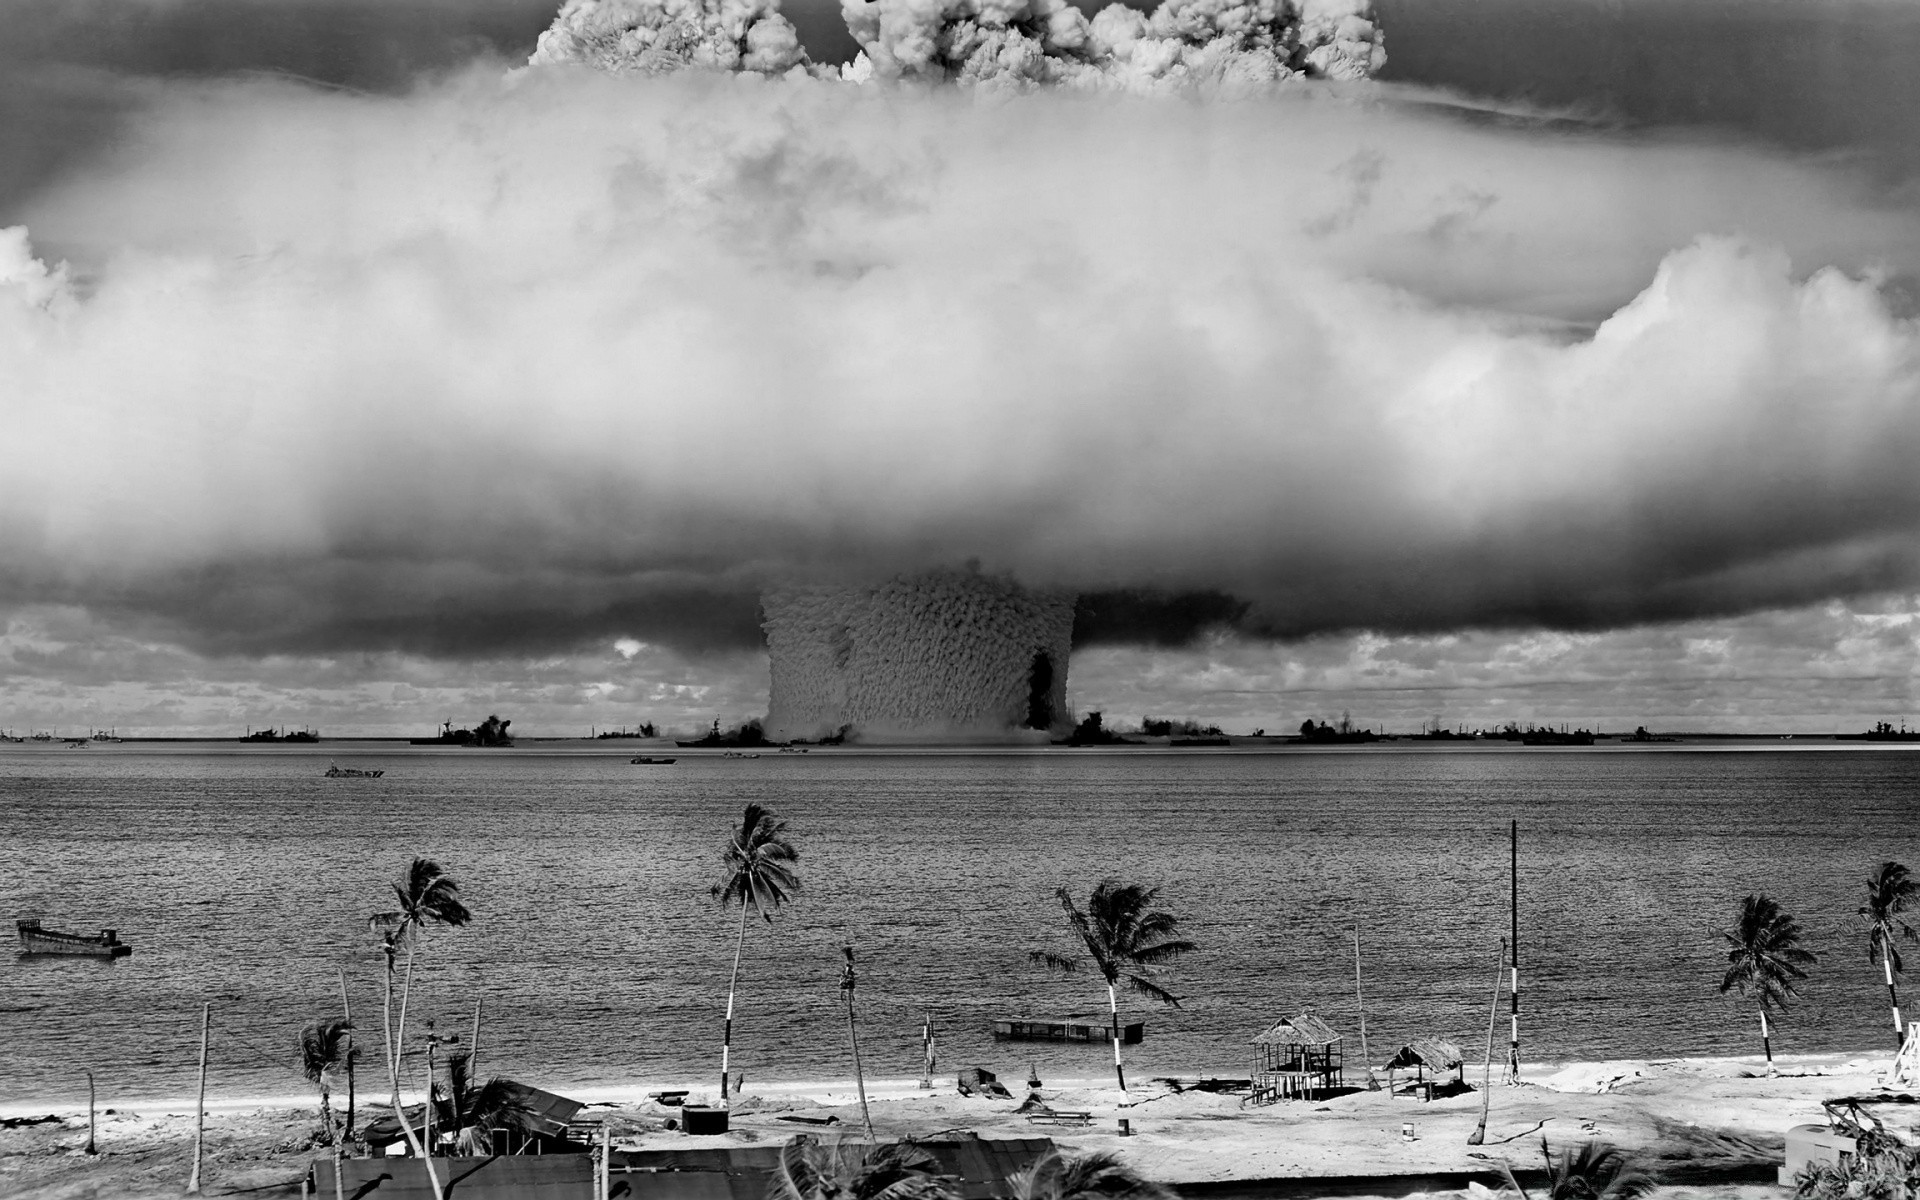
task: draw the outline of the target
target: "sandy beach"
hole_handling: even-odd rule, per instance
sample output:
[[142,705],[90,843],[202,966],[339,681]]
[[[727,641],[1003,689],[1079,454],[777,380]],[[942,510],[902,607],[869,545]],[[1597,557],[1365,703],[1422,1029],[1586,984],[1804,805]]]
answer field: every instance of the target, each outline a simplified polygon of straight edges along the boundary
[[[947,1075],[927,1092],[904,1080],[870,1081],[868,1091],[875,1132],[883,1138],[913,1138],[966,1129],[987,1137],[1050,1136],[1065,1148],[1114,1150],[1157,1179],[1230,1195],[1235,1181],[1378,1178],[1380,1196],[1433,1189],[1422,1177],[1498,1171],[1502,1158],[1523,1170],[1539,1165],[1542,1135],[1557,1147],[1595,1139],[1612,1140],[1664,1179],[1733,1178],[1740,1168],[1777,1162],[1784,1133],[1791,1125],[1822,1120],[1821,1099],[1875,1088],[1888,1055],[1781,1056],[1770,1079],[1759,1056],[1526,1065],[1521,1086],[1493,1085],[1485,1144],[1468,1145],[1483,1103],[1477,1091],[1431,1102],[1375,1091],[1243,1110],[1239,1096],[1174,1090],[1161,1081],[1141,1081],[1124,1095],[1107,1080],[1051,1080],[1039,1093],[1051,1107],[1091,1113],[1088,1127],[1035,1124],[1019,1111],[1025,1093],[1015,1080],[1013,1100],[961,1097]],[[85,1109],[7,1105],[3,1117],[58,1115],[59,1121],[0,1129],[0,1195],[59,1198],[180,1195],[191,1159],[192,1101],[116,1103],[102,1095],[95,1157],[79,1152],[86,1139]],[[309,1098],[210,1101],[205,1175],[209,1194],[293,1192],[307,1158],[318,1106]],[[803,1132],[861,1137],[861,1114],[852,1082],[753,1085],[734,1101],[732,1131],[702,1144],[766,1144]],[[673,1084],[652,1082],[631,1087],[571,1090],[590,1105],[582,1115],[610,1122],[619,1149],[687,1146],[688,1136],[665,1127],[677,1112],[644,1098]],[[1131,1123],[1131,1136],[1120,1135],[1120,1118]]]

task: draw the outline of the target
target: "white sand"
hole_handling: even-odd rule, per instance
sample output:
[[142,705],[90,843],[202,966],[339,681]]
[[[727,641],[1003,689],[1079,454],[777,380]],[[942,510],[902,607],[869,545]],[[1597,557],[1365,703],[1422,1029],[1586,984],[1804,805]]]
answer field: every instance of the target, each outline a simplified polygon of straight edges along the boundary
[[[1086,1128],[1031,1123],[1015,1110],[1025,1095],[1014,1080],[1012,1101],[960,1097],[949,1075],[924,1092],[911,1080],[874,1080],[867,1089],[877,1135],[915,1138],[963,1128],[991,1137],[1046,1135],[1068,1148],[1114,1150],[1156,1179],[1187,1182],[1314,1176],[1389,1176],[1497,1170],[1501,1158],[1522,1169],[1538,1165],[1543,1134],[1556,1148],[1592,1139],[1612,1140],[1651,1166],[1775,1160],[1788,1127],[1822,1120],[1821,1099],[1876,1088],[1890,1055],[1780,1056],[1777,1077],[1767,1078],[1760,1057],[1527,1065],[1521,1087],[1493,1085],[1484,1145],[1466,1141],[1480,1120],[1482,1097],[1476,1092],[1430,1103],[1382,1092],[1358,1092],[1321,1103],[1294,1102],[1243,1110],[1239,1096],[1173,1091],[1144,1081],[1123,1095],[1107,1080],[1052,1081],[1040,1094],[1050,1106],[1092,1113]],[[116,1103],[103,1096],[98,1158],[77,1154],[86,1137],[84,1108],[8,1105],[0,1115],[59,1113],[63,1123],[0,1130],[0,1195],[54,1198],[89,1196],[110,1180],[117,1195],[178,1195],[189,1159],[193,1125],[192,1098]],[[311,1096],[209,1100],[209,1171],[227,1189],[293,1179],[302,1171],[318,1105]],[[862,1122],[854,1085],[844,1081],[753,1084],[735,1102],[731,1133],[700,1144],[766,1144],[821,1127],[779,1119],[784,1116],[836,1117],[832,1131],[859,1136]],[[713,1099],[713,1090],[659,1081],[565,1091],[611,1123],[622,1149],[687,1146],[688,1136],[663,1127],[678,1111],[645,1100],[648,1092],[686,1088],[695,1102]],[[1121,1117],[1131,1121],[1133,1136],[1119,1136]]]

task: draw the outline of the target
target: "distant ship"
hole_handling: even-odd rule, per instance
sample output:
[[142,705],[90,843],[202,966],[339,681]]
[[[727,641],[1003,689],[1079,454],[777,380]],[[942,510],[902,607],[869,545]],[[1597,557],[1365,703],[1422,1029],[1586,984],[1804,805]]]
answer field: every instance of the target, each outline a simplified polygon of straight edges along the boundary
[[251,730],[238,740],[245,742],[270,743],[318,743],[321,739],[317,729],[304,729],[287,732],[277,729],[270,728],[257,731]]
[[512,720],[503,720],[495,715],[491,715],[475,729],[453,729],[450,719],[444,721],[441,733],[435,737],[409,739],[409,744],[419,746],[448,745],[482,747],[512,747],[513,739],[508,730]]
[[22,954],[48,954],[105,957],[112,958],[132,954],[132,946],[119,942],[115,929],[104,929],[97,936],[65,933],[42,928],[38,919],[22,919],[15,921]]
[[324,776],[330,778],[379,778],[384,774],[384,770],[376,769],[370,770],[354,768],[342,768],[331,763]]
[[1890,722],[1882,721],[1876,723],[1873,729],[1860,734],[1845,734],[1835,735],[1835,740],[1889,742],[1920,742],[1920,731],[1909,731],[1904,722],[1896,729]]

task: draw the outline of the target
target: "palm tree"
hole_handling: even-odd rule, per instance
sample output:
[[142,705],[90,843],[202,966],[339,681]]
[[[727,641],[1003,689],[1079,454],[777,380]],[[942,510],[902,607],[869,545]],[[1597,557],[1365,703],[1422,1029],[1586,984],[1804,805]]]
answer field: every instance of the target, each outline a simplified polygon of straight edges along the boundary
[[1920,934],[1899,918],[1910,902],[1920,897],[1920,882],[1914,881],[1905,865],[1890,861],[1881,864],[1868,881],[1868,900],[1857,911],[1867,930],[1867,949],[1870,964],[1878,957],[1883,967],[1897,1044],[1903,1041],[1903,1026],[1895,988],[1895,975],[1902,973],[1902,962],[1897,945],[1898,941],[1920,942]]
[[[411,982],[420,941],[428,924],[466,925],[472,917],[461,900],[457,883],[432,859],[414,858],[405,879],[392,885],[400,908],[371,915],[368,926],[381,934],[386,967],[383,1018],[393,1111],[411,1151],[423,1158],[435,1200],[442,1200],[443,1192],[432,1162],[403,1111],[400,1100],[399,1071]],[[408,952],[398,1021],[392,1015],[392,996],[397,953],[402,946]]]
[[1637,1200],[1652,1190],[1655,1181],[1635,1167],[1618,1148],[1604,1141],[1590,1141],[1573,1151],[1563,1152],[1556,1160],[1543,1137],[1542,1150],[1548,1173],[1548,1200]]
[[1774,1074],[1768,1017],[1775,1010],[1785,1011],[1796,994],[1792,983],[1807,976],[1801,965],[1818,963],[1817,955],[1796,946],[1801,932],[1794,918],[1765,895],[1748,895],[1742,902],[1736,927],[1723,932],[1728,945],[1728,968],[1719,988],[1723,994],[1737,988],[1743,996],[1753,995],[1760,1009],[1762,1037],[1769,1075]]
[[449,1054],[446,1065],[447,1080],[444,1087],[437,1080],[432,1087],[436,1126],[454,1134],[460,1153],[474,1155],[490,1153],[491,1134],[497,1129],[523,1128],[530,1111],[518,1086],[497,1076],[478,1084],[470,1076],[471,1051]]
[[757,804],[747,804],[739,830],[733,830],[723,856],[724,871],[721,880],[709,890],[714,899],[724,905],[739,904],[740,920],[727,1003],[720,1082],[721,1103],[725,1104],[729,1095],[730,1044],[738,976],[749,908],[771,924],[774,912],[798,893],[801,884],[793,868],[799,856],[784,836],[787,823]]
[[[1160,890],[1109,878],[1095,886],[1086,911],[1079,909],[1067,887],[1055,891],[1071,930],[1078,935],[1106,982],[1111,1014],[1115,1072],[1121,1091],[1127,1091],[1121,1056],[1116,987],[1123,974],[1132,990],[1177,1008],[1180,1000],[1150,980],[1153,969],[1195,949],[1194,943],[1178,938],[1178,919],[1151,907]],[[1035,950],[1030,959],[1063,972],[1077,972],[1083,959]]]
[[1008,1180],[1011,1200],[1177,1200],[1177,1193],[1165,1186],[1141,1176],[1111,1152],[1063,1155],[1051,1151],[1028,1169],[1013,1176]]
[[350,1043],[351,1025],[343,1020],[328,1020],[311,1023],[302,1030],[300,1044],[302,1074],[319,1088],[321,1121],[330,1144],[338,1144],[340,1135],[334,1124],[330,1100],[330,1086],[335,1073],[346,1068],[354,1053]]
[[769,1200],[958,1200],[953,1178],[939,1174],[937,1160],[924,1149],[909,1142],[874,1145],[823,1143],[802,1134],[784,1145],[767,1193]]

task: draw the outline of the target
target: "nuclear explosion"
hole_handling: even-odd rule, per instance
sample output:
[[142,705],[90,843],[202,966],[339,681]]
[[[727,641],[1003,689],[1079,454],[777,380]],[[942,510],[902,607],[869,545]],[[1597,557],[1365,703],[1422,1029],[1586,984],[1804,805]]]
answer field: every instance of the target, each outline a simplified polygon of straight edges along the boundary
[[961,83],[1014,88],[1057,86],[1093,91],[1157,93],[1197,86],[1256,87],[1294,78],[1353,80],[1371,77],[1386,63],[1384,41],[1368,0],[1165,0],[1149,13],[1115,2],[1090,17],[1066,0],[840,0],[843,19],[862,50],[845,66],[812,63],[778,0],[567,0],[529,59],[532,66],[573,63],[609,70],[662,74],[689,68],[830,79],[859,84],[888,80]]
[[1062,727],[1067,720],[1066,686],[1074,604],[1070,593],[1025,588],[1009,578],[956,570],[935,570],[865,586],[788,586],[771,589],[761,598],[772,677],[767,733],[776,739],[815,739],[845,731],[862,739],[953,737],[973,740],[1017,738],[1023,729],[1039,736]]

